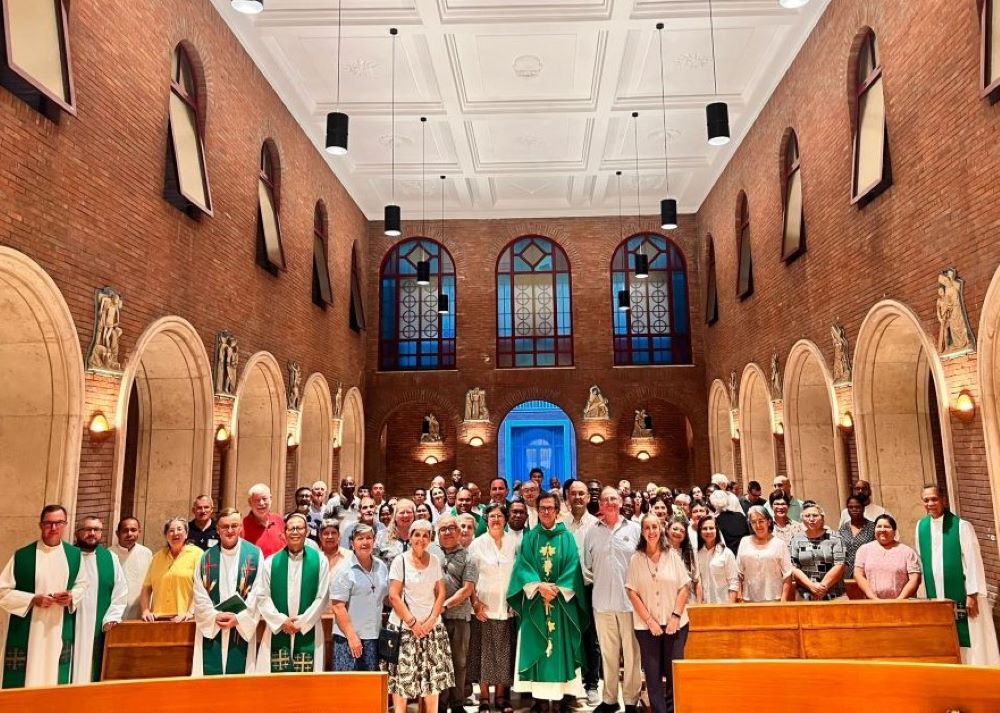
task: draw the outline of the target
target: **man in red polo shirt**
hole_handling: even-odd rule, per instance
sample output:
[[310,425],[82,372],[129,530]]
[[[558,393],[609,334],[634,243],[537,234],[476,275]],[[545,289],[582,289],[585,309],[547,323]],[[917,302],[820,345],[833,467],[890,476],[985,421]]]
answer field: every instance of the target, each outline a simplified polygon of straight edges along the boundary
[[271,489],[265,484],[259,483],[250,488],[248,502],[251,510],[243,520],[243,538],[260,548],[265,558],[280,550],[286,545],[283,517],[270,511],[272,499]]

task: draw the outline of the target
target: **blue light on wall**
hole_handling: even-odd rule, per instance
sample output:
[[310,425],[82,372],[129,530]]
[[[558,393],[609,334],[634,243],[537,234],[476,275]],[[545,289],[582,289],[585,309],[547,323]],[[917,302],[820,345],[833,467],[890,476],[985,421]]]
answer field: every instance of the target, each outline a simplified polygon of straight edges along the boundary
[[512,409],[503,420],[499,433],[498,452],[498,475],[507,479],[509,488],[513,486],[514,481],[525,481],[531,468],[540,467],[544,473],[544,487],[548,487],[549,478],[556,475],[561,483],[576,475],[576,440],[573,425],[567,414],[555,404],[545,401],[527,401]]

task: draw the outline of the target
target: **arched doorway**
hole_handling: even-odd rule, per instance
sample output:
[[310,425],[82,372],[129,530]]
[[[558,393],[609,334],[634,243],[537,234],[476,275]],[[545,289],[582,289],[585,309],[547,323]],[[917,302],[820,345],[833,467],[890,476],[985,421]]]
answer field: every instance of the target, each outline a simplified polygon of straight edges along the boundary
[[162,542],[161,526],[168,517],[188,514],[194,497],[211,491],[213,427],[213,403],[210,364],[203,343],[192,325],[181,317],[169,316],[153,322],[140,337],[126,365],[119,396],[118,413],[123,428],[116,445],[115,514],[119,517],[132,514],[143,523],[144,541],[158,545]]
[[937,483],[948,491],[953,509],[958,510],[958,494],[953,486],[950,430],[947,407],[948,402],[942,368],[935,349],[914,314],[902,304],[887,299],[873,307],[861,325],[856,349],[853,389],[860,477],[871,484],[874,500],[893,513],[898,522],[901,540],[912,542],[916,521],[925,514],[920,499],[921,488],[926,483]]
[[815,500],[826,510],[830,524],[845,502],[848,488],[842,445],[836,424],[835,403],[831,378],[819,349],[811,341],[801,340],[794,345],[786,362],[784,386],[784,425],[788,472],[793,491],[798,498]]
[[730,415],[732,407],[727,390],[722,381],[716,379],[711,386],[709,397],[709,434],[711,465],[713,473],[722,473],[734,480],[737,476],[733,451],[732,433]]
[[365,441],[364,418],[364,413],[360,390],[356,387],[351,387],[344,398],[342,409],[339,446],[339,476],[351,475],[355,478],[355,482],[359,484],[364,482],[364,445]]
[[766,490],[770,486],[776,473],[776,460],[772,421],[771,399],[769,392],[769,383],[760,367],[752,363],[744,368],[739,394],[739,404],[741,461],[743,466],[743,482],[744,488],[750,480],[757,480]]
[[993,277],[984,300],[979,327],[979,344],[978,373],[981,392],[981,415],[984,432],[988,470],[990,475],[994,517],[1000,531],[1000,341],[997,337],[997,333],[1000,328],[1000,267]]
[[68,508],[71,520],[75,515],[77,487],[83,426],[84,390],[83,360],[73,318],[57,286],[38,264],[18,251],[0,245],[0,365],[0,492],[4,493],[0,507],[0,561],[6,561],[16,547],[37,536],[38,515],[44,503],[59,502]]
[[516,481],[525,481],[531,468],[540,467],[544,473],[544,484],[547,488],[550,477],[556,476],[562,482],[576,475],[576,443],[575,430],[569,417],[563,409],[548,401],[535,400],[523,402],[511,409],[504,418],[499,429],[498,454],[498,477],[507,478],[509,488]]
[[301,411],[299,418],[299,447],[297,455],[297,486],[310,486],[318,480],[323,480],[329,486],[331,478],[331,464],[333,440],[332,426],[333,408],[329,387],[325,377],[319,373],[314,373],[306,380],[303,392]]
[[279,508],[284,501],[287,436],[286,396],[280,367],[272,354],[265,352],[258,352],[249,359],[238,384],[233,419],[233,446],[230,450],[226,469],[227,477],[222,488],[223,505],[246,509],[249,487],[257,483],[266,483],[271,489],[274,506]]

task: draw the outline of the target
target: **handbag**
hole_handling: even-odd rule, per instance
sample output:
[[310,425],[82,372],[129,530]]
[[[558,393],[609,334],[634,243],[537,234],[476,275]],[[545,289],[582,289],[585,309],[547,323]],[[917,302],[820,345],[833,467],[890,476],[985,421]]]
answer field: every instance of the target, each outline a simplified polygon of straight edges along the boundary
[[[402,632],[402,628],[391,624],[387,624],[380,630],[377,647],[379,658],[389,665],[396,665],[398,661]],[[405,601],[405,584],[406,576],[405,555],[404,553],[402,562],[403,572],[403,578],[402,582],[404,591],[403,595]]]

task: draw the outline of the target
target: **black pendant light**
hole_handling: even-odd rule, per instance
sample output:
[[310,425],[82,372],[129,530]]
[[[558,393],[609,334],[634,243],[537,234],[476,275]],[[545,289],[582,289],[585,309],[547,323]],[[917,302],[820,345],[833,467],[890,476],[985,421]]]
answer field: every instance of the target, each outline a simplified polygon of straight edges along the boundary
[[430,284],[430,262],[425,259],[417,262],[417,277],[416,281],[418,285],[426,286]]
[[264,4],[263,0],[231,0],[231,4],[232,8],[241,13],[246,14],[258,14],[264,10]]
[[[346,114],[338,111],[328,113],[326,119],[326,130],[325,151],[331,155],[346,155],[348,151],[349,118]],[[342,0],[338,0],[337,39],[337,80],[336,101],[339,108],[340,102],[340,74],[342,35],[341,28],[341,6]]]
[[[626,312],[630,310],[630,295],[627,286],[627,275],[626,278],[626,288],[618,291],[617,296],[617,307],[619,311]],[[622,171],[616,171],[618,194],[618,212],[620,232],[620,238],[624,241],[624,235],[622,205],[621,179]]]
[[640,252],[635,255],[635,275],[637,279],[647,279],[649,276],[649,263],[648,256]]
[[[426,236],[426,219],[425,186],[424,172],[425,162],[425,150],[424,129],[426,125],[427,117],[421,117],[422,143],[421,178],[421,202],[422,210],[421,235]],[[418,285],[425,286],[430,284],[430,263],[425,254],[423,259],[419,260],[417,264],[417,277],[416,281]]]
[[395,171],[394,167],[395,147],[395,113],[394,109],[395,89],[395,64],[397,28],[390,28],[389,32],[392,39],[391,94],[391,198],[393,202],[385,206],[384,213],[384,232],[386,236],[397,237],[401,235],[401,211],[400,206],[395,204],[394,185]]
[[[444,315],[449,313],[449,296],[444,291],[439,291],[438,298],[438,314]],[[439,237],[443,240],[444,236],[444,183],[446,176],[441,174],[440,178],[441,182],[441,206],[440,233]],[[440,290],[440,282],[439,289]]]
[[438,296],[438,313],[444,315],[449,313],[449,296],[445,293],[441,292]]
[[[730,134],[728,108],[726,102],[714,102],[707,105],[706,112],[708,143],[714,146],[721,146],[730,143]],[[714,18],[712,0],[709,0],[710,20],[710,26],[712,46],[713,80],[714,94],[718,96],[717,66],[714,31]]]
[[[658,32],[659,42],[661,85],[661,104],[663,127],[663,141],[665,168],[665,186],[667,195],[670,195],[669,176],[669,166],[667,142],[667,128],[665,98],[665,78],[663,56],[663,39],[662,32],[664,28],[664,23],[657,23],[656,28]],[[676,199],[668,197],[660,200],[661,229],[672,230],[678,228],[677,215],[677,203]]]
[[[632,112],[634,127],[634,135],[636,183],[636,216],[637,224],[641,223],[639,171],[638,138],[638,126],[637,124],[638,112]],[[635,264],[635,277],[638,279],[644,279],[648,278],[648,257],[642,251],[642,242],[640,242],[639,252],[634,256]]]
[[617,296],[617,307],[619,311],[628,312],[630,309],[629,292],[626,288],[618,291]]

